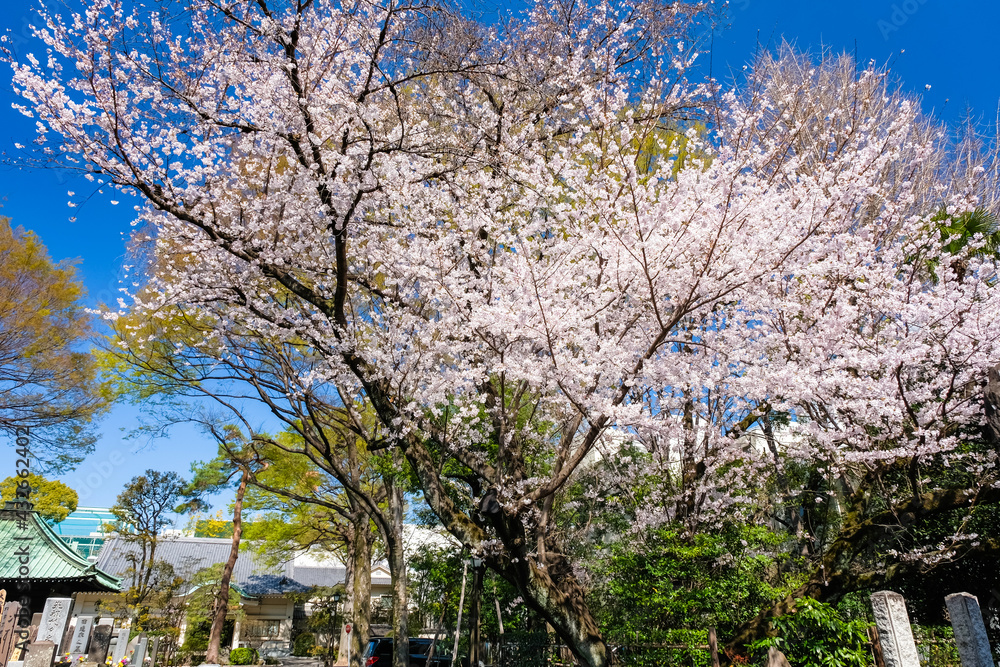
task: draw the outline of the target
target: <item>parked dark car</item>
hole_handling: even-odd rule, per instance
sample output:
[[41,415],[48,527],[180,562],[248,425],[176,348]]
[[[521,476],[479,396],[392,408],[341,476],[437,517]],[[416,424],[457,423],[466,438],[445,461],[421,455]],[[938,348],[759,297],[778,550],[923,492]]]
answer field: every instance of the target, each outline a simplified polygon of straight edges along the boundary
[[[392,663],[393,638],[373,638],[369,642],[364,654],[366,667],[390,667]],[[409,638],[409,667],[426,667],[428,654],[432,642],[431,638]],[[439,639],[434,647],[434,655],[430,663],[430,667],[451,667],[452,663],[446,641]]]

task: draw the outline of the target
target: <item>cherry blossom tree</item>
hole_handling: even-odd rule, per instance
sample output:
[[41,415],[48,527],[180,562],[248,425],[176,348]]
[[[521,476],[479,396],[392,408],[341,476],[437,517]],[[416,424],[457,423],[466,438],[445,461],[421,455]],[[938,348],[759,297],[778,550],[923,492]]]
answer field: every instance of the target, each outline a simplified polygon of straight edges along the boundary
[[[823,463],[832,473],[889,461],[965,456],[986,488],[996,484],[994,458],[961,454],[961,430],[983,420],[977,393],[1000,341],[995,265],[976,236],[956,252],[946,248],[932,219],[992,204],[982,169],[945,169],[940,133],[922,121],[916,101],[889,93],[877,68],[832,78],[827,71],[761,65],[744,86],[711,99],[712,87],[686,83],[687,43],[701,7],[645,1],[534,4],[520,17],[489,26],[435,4],[251,3],[231,6],[202,0],[150,9],[99,0],[83,15],[63,18],[42,9],[39,37],[50,48],[45,60],[10,55],[16,86],[54,159],[80,165],[89,179],[139,195],[137,222],[151,245],[140,286],[121,306],[168,331],[179,313],[199,323],[201,337],[179,328],[171,340],[184,355],[221,362],[218,380],[236,382],[291,424],[318,410],[359,406],[377,416],[385,435],[379,445],[405,456],[430,507],[448,530],[509,582],[587,666],[608,665],[607,652],[572,565],[548,527],[554,499],[582,466],[623,436],[642,444],[663,475],[693,463],[693,484],[683,497],[649,506],[644,520],[742,511],[765,464],[746,432],[771,411],[790,415],[796,426],[795,457]],[[256,340],[288,351],[295,363],[269,363],[245,343]],[[126,324],[130,354],[157,343]]]

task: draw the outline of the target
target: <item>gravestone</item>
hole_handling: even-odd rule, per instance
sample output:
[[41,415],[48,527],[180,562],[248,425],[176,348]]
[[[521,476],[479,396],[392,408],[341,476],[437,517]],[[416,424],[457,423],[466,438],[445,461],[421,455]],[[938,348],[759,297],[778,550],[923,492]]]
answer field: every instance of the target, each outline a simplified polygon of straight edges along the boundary
[[889,591],[880,591],[871,595],[872,607],[884,659],[885,667],[921,667],[908,617],[905,601],[902,595]]
[[41,615],[36,613],[32,617],[31,624],[26,627],[20,627],[20,625],[16,628],[13,642],[14,646],[8,662],[8,667],[12,667],[11,662],[23,662],[25,653],[22,647],[27,645],[36,641],[39,627],[39,622]]
[[141,634],[136,644],[129,664],[136,667],[142,667],[148,648],[148,638],[145,634]]
[[116,634],[116,642],[112,656],[112,667],[116,667],[119,663],[126,655],[126,651],[128,647],[128,643],[130,631],[127,629],[119,629]]
[[160,643],[160,636],[155,636],[152,640],[149,650],[150,666],[155,667]]
[[0,616],[0,667],[4,667],[13,653],[14,647],[18,637],[18,618],[20,610],[20,604],[17,602],[8,602],[3,607],[3,612]]
[[994,667],[989,641],[978,600],[975,596],[967,593],[948,594],[945,599],[954,632],[956,644],[961,659],[962,667]]
[[54,643],[49,641],[34,642],[28,647],[24,659],[24,667],[51,667],[55,653],[56,647]]
[[88,656],[88,660],[103,665],[107,659],[112,633],[112,625],[100,624],[95,627],[91,640],[89,652]]
[[58,643],[62,641],[64,632],[66,628],[72,602],[71,598],[48,598],[45,603],[37,637],[37,642],[52,642],[58,649]]
[[68,645],[69,647],[67,651],[69,654],[78,655],[86,653],[87,651],[94,620],[94,616],[79,616],[76,621],[76,625],[73,631]]

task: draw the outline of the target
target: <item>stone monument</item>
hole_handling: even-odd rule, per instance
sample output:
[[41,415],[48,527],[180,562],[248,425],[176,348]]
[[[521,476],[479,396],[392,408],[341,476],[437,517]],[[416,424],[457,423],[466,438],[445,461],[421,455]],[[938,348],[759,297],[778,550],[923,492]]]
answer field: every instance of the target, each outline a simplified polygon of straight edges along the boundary
[[871,595],[872,606],[886,667],[921,667],[908,617],[905,601],[902,595],[889,591],[880,591]]
[[126,652],[128,645],[130,631],[127,629],[119,629],[116,634],[116,642],[112,657],[112,667],[116,667],[121,660],[126,656]]
[[31,644],[27,649],[24,659],[24,667],[51,667],[56,650],[55,643],[48,641],[39,641]]
[[148,647],[148,638],[144,633],[139,636],[134,649],[130,663],[130,665],[137,667],[142,667],[143,663],[145,659]]
[[58,650],[58,644],[63,638],[63,634],[66,628],[72,602],[71,598],[48,598],[45,603],[37,636],[37,642],[52,642]]
[[95,662],[100,665],[104,665],[107,658],[112,634],[112,626],[107,624],[100,624],[95,627],[91,640],[88,656],[88,661]]
[[994,667],[989,641],[978,600],[975,596],[967,593],[958,593],[946,596],[945,600],[954,632],[956,643],[963,667]]
[[94,621],[94,616],[79,616],[76,620],[76,624],[71,636],[68,646],[67,653],[74,655],[86,654]]

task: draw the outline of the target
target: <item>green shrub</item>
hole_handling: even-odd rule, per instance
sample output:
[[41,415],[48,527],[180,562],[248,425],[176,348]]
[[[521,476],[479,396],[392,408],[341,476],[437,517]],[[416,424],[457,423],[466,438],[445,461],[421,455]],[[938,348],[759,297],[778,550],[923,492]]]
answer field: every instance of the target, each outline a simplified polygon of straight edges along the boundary
[[797,600],[795,612],[772,619],[772,627],[778,635],[757,641],[750,645],[751,651],[759,658],[766,656],[767,648],[774,646],[785,654],[790,664],[800,667],[866,667],[869,661],[867,629],[868,624],[862,620],[846,621],[833,606],[808,598]]
[[303,632],[295,639],[292,652],[293,656],[301,657],[310,656],[315,644],[315,638],[313,634],[308,632]]
[[231,650],[229,657],[230,664],[235,665],[248,665],[253,664],[257,661],[258,655],[255,649],[242,647]]

